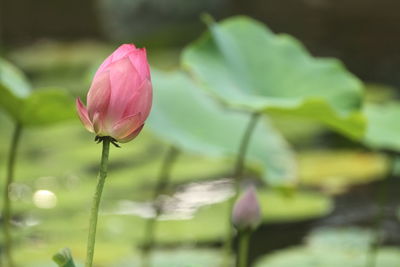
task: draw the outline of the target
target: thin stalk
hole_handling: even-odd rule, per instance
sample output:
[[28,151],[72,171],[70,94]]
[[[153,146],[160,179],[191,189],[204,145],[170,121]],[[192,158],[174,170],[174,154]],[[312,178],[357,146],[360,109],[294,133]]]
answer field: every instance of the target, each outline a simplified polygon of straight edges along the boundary
[[15,163],[16,161],[17,151],[20,140],[22,130],[22,126],[18,123],[16,123],[12,138],[11,145],[9,151],[7,162],[7,166],[6,182],[4,187],[3,198],[3,208],[2,213],[3,223],[4,245],[4,250],[6,266],[11,267],[15,267],[14,261],[12,255],[12,251],[13,243],[12,245],[11,226],[11,210],[10,191],[10,187],[14,179]]
[[395,163],[396,157],[394,154],[390,159],[390,164],[388,174],[387,176],[380,186],[377,198],[378,208],[379,209],[375,219],[373,229],[374,227],[374,237],[368,252],[366,264],[366,267],[376,267],[376,261],[378,253],[381,243],[380,232],[385,213],[384,214],[384,210],[388,200],[388,196],[387,196],[391,178],[394,176],[395,170]]
[[247,267],[248,260],[249,246],[249,242],[251,234],[251,231],[247,230],[248,231],[241,231],[239,234],[239,251],[237,261],[236,267]]
[[95,247],[96,235],[97,224],[99,208],[102,193],[105,181],[107,174],[107,170],[109,154],[109,150],[111,139],[109,138],[103,138],[103,143],[101,159],[100,168],[98,178],[98,182],[95,193],[93,199],[90,217],[89,228],[89,232],[87,244],[87,256],[86,260],[85,267],[92,267]]
[[155,235],[157,220],[162,213],[162,209],[161,205],[157,201],[158,196],[165,192],[170,180],[170,176],[172,168],[179,154],[179,150],[172,145],[167,152],[163,160],[157,182],[154,189],[153,196],[153,207],[155,211],[155,215],[146,221],[145,230],[144,243],[142,253],[142,266],[146,267],[150,266],[150,255],[155,243]]
[[[240,181],[243,179],[243,175],[244,171],[246,155],[251,138],[253,132],[257,124],[257,122],[260,116],[260,113],[253,113],[250,119],[243,135],[241,139],[237,156],[234,169],[233,178],[235,193],[234,197],[230,198],[229,209],[229,214],[231,214],[235,201],[239,194]],[[228,221],[228,230],[224,244],[224,248],[225,258],[222,264],[224,266],[230,266],[231,251],[233,242],[234,228],[231,221],[231,216],[229,216]]]

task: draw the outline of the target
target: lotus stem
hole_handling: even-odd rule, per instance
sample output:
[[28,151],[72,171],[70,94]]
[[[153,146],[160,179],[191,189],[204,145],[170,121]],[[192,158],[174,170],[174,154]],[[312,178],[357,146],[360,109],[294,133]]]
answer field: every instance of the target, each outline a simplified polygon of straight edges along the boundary
[[18,147],[20,140],[22,130],[22,126],[18,123],[16,123],[12,137],[11,145],[9,151],[7,162],[6,177],[6,182],[4,187],[3,198],[3,207],[2,214],[3,222],[4,246],[4,254],[5,258],[6,266],[10,267],[14,267],[15,265],[12,254],[13,242],[11,232],[11,212],[10,187],[13,182],[14,178],[15,165]]
[[374,233],[373,239],[368,252],[366,264],[366,267],[375,267],[380,246],[381,246],[380,233],[382,226],[382,222],[385,216],[384,210],[388,200],[388,196],[387,196],[391,178],[393,178],[395,174],[396,162],[396,155],[390,156],[389,162],[388,173],[380,186],[377,198],[378,212],[375,218],[373,229]]
[[240,231],[239,236],[239,248],[237,261],[236,266],[239,267],[247,267],[248,259],[249,248],[249,244],[251,233],[251,231],[250,230],[246,230],[244,231]]
[[150,267],[150,255],[153,249],[155,241],[155,234],[157,221],[162,212],[162,207],[157,201],[158,197],[165,192],[170,180],[171,172],[173,166],[179,154],[179,150],[175,147],[171,146],[168,150],[163,160],[157,182],[154,189],[153,199],[153,207],[155,211],[155,215],[147,220],[145,227],[145,232],[143,248],[142,253],[142,267]]
[[[257,124],[259,118],[261,114],[259,113],[252,113],[249,121],[247,125],[244,133],[241,139],[237,156],[234,167],[233,179],[234,185],[234,197],[231,198],[229,204],[229,214],[231,215],[233,208],[235,202],[239,194],[240,182],[243,178],[246,156],[249,144],[254,130]],[[233,225],[231,221],[231,216],[229,216],[228,221],[228,230],[225,241],[223,250],[225,254],[224,261],[222,262],[222,266],[230,266],[232,245],[233,243],[234,229]]]
[[96,238],[96,234],[98,215],[101,197],[107,174],[107,170],[109,154],[110,142],[112,141],[111,136],[107,138],[103,138],[102,143],[103,143],[101,159],[100,168],[98,178],[98,182],[95,193],[93,199],[90,217],[89,228],[89,232],[87,244],[87,255],[86,260],[85,267],[92,267],[93,261],[94,253]]

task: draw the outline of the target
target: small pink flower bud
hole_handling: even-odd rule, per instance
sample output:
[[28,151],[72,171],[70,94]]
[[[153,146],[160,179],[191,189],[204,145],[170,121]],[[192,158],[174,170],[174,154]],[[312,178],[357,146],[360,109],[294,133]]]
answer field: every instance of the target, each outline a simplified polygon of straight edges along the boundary
[[147,60],[145,49],[138,49],[132,44],[123,44],[115,51],[101,64],[94,77],[91,86],[87,95],[87,109],[80,99],[77,99],[76,104],[80,119],[87,130],[94,133],[98,136],[109,136],[120,142],[127,142],[135,138],[141,130],[150,112],[152,101],[152,87],[149,66]]
[[232,221],[235,227],[239,230],[249,230],[247,229],[254,230],[258,226],[261,221],[261,212],[255,189],[253,186],[250,186],[240,198],[236,202],[233,209],[232,216]]

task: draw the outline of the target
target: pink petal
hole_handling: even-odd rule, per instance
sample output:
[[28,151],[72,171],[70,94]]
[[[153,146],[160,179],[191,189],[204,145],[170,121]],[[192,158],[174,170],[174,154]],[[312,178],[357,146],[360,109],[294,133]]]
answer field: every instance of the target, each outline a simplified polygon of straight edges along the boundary
[[131,63],[127,57],[121,60],[116,62],[109,68],[110,74],[110,79],[112,88],[109,107],[108,121],[117,121],[125,117],[124,112],[127,107],[134,104],[130,101],[134,95],[138,94],[138,90],[143,82],[134,67]]
[[247,228],[251,228],[253,229],[260,223],[261,217],[261,209],[259,204],[254,186],[250,186],[240,198],[236,202],[233,209],[232,216],[232,222],[239,230],[243,230]]
[[123,113],[123,117],[125,117],[129,116],[133,114],[141,113],[141,118],[143,121],[146,120],[150,112],[151,107],[152,103],[152,85],[150,81],[146,79],[133,95],[131,97],[128,101],[130,104],[128,105]]
[[95,132],[94,131],[92,123],[89,118],[87,109],[79,98],[77,98],[76,101],[76,106],[79,117],[82,123],[87,130],[91,132]]
[[104,128],[105,128],[104,123],[105,125],[103,118],[102,118],[100,113],[99,112],[95,112],[93,116],[93,127],[96,134],[100,136],[107,136],[108,134],[103,132]]
[[137,71],[141,76],[142,77],[150,80],[150,71],[145,48],[141,48],[143,49],[137,49],[136,51],[129,54],[129,58],[131,62]]
[[130,53],[137,50],[135,46],[132,44],[123,44],[110,55],[100,66],[97,71],[95,76],[106,70],[111,64],[121,59],[126,56]]
[[121,139],[119,139],[119,142],[124,143],[126,143],[132,140],[140,133],[144,126],[144,124],[142,125],[136,130],[127,136]]
[[95,77],[89,90],[87,97],[87,104],[89,117],[93,122],[93,117],[95,113],[99,113],[99,117],[105,117],[108,107],[110,100],[111,91],[111,87],[109,73],[108,71],[100,74]]
[[141,118],[140,114],[137,114],[130,116],[123,119],[117,122],[112,129],[112,133],[111,136],[117,140],[119,141],[119,140],[123,139],[132,133],[136,130],[141,126]]

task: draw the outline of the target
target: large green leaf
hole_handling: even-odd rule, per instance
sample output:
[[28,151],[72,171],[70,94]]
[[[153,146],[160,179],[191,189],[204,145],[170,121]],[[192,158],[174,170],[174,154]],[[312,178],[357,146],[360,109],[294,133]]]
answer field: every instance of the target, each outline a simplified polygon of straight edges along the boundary
[[[356,267],[372,266],[371,263],[370,246],[373,239],[373,233],[366,230],[355,228],[350,228],[346,229],[327,229],[319,230],[311,235],[308,240],[307,245],[292,248],[276,252],[261,258],[255,266],[258,267],[289,267],[293,266],[304,267],[335,267],[339,266]],[[378,248],[375,267],[394,267],[399,265],[400,257],[400,249],[384,247]]]
[[0,58],[0,84],[8,88],[12,94],[19,98],[23,98],[27,97],[30,93],[31,87],[29,83],[23,73],[17,68],[10,63],[5,60]]
[[23,73],[14,66],[6,61],[0,58],[0,107],[4,110],[16,121],[24,126],[38,126],[50,124],[68,119],[75,118],[74,103],[73,98],[64,89],[54,88],[32,90]]
[[20,117],[21,123],[25,126],[37,126],[51,124],[70,119],[76,118],[76,115],[73,97],[64,90],[57,88],[46,89],[36,90],[25,100],[22,108],[20,111]]
[[361,104],[362,86],[359,80],[347,71],[340,61],[333,59],[318,59],[311,57],[302,44],[292,37],[287,35],[277,35],[271,32],[265,25],[246,17],[234,17],[219,23],[210,23],[208,32],[196,42],[185,49],[182,60],[183,65],[187,68],[203,83],[205,87],[224,102],[232,107],[247,110],[253,112],[268,112],[287,113],[306,117],[320,121],[336,130],[353,138],[360,138],[364,131],[364,120],[362,115],[359,111]]
[[[184,74],[177,72],[169,74],[153,71],[153,80],[155,91],[154,106],[148,124],[153,132],[165,140],[185,150],[210,156],[221,157],[236,155],[245,128],[250,118],[248,114],[238,112],[228,111],[208,97]],[[295,161],[291,150],[286,142],[281,136],[266,120],[261,120],[257,125],[253,134],[248,153],[248,160],[263,176],[269,183],[276,184],[290,182],[295,178]]]
[[372,148],[399,151],[400,149],[400,126],[399,122],[400,114],[400,103],[396,102],[386,103],[384,105],[372,104],[367,104],[364,109],[366,116],[368,120],[368,126],[364,142]]
[[0,106],[14,118],[18,118],[21,105],[24,99],[28,97],[30,93],[31,88],[23,73],[17,68],[10,63],[0,57]]

